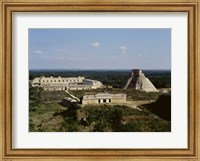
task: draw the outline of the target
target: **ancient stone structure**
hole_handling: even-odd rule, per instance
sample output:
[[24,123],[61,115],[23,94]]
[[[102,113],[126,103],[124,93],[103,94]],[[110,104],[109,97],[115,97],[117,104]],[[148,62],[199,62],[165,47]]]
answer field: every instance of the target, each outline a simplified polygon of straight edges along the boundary
[[64,97],[61,103],[61,104],[65,106],[73,103],[77,103],[78,101],[75,99],[69,97],[65,97],[65,99]]
[[102,82],[95,80],[88,79],[84,79],[83,82],[84,85],[88,85],[91,86],[91,89],[95,89],[103,87],[102,86]]
[[47,77],[41,76],[43,77],[35,78],[31,81],[32,88],[33,87],[41,87],[45,90],[87,90],[101,88],[103,87],[103,84],[99,81],[87,79],[84,78],[86,77],[71,77],[63,78],[59,76],[60,77]]
[[126,94],[116,94],[102,93],[98,93],[100,94],[90,95],[84,95],[81,102],[82,102],[83,105],[88,104],[103,104],[103,103],[107,104],[112,103],[116,104],[118,103],[122,103],[126,102]]
[[145,76],[142,72],[142,71],[138,69],[134,69],[133,71],[132,69],[131,75],[126,84],[124,87],[124,89],[126,89],[130,86],[132,85],[134,89],[135,88],[137,90],[139,90],[147,92],[158,92],[158,91],[154,86],[149,79],[145,77]]

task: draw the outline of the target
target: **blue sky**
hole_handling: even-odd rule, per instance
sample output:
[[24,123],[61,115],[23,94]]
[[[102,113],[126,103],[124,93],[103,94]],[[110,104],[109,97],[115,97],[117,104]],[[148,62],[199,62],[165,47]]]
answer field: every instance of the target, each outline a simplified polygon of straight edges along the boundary
[[136,68],[145,69],[171,69],[171,29],[105,29],[80,29],[29,29],[29,69],[132,69]]

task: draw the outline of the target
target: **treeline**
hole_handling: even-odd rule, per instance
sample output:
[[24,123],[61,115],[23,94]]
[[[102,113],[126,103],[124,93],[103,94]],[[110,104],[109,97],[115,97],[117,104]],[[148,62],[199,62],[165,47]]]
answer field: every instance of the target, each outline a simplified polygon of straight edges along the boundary
[[[47,70],[40,70],[36,71],[30,71],[29,74],[29,80],[31,80],[37,77],[43,76],[48,77],[52,76],[55,77],[61,76],[62,77],[72,77],[83,76],[88,79],[92,79],[101,81],[104,85],[112,86],[114,88],[122,88],[125,86],[126,82],[130,76],[130,70],[110,70],[104,71],[105,70],[100,70],[76,71],[68,71],[51,70],[53,71]],[[149,78],[155,86],[157,88],[170,88],[171,86],[171,71],[167,70],[148,70],[142,72],[146,75],[145,76]]]

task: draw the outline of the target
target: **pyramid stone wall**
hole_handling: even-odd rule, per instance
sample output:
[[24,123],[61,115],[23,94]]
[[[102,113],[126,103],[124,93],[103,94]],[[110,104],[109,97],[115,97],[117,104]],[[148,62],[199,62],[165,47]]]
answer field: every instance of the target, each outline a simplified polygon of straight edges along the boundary
[[158,92],[158,91],[154,86],[151,81],[147,78],[145,76],[142,72],[141,70],[138,69],[132,70],[131,76],[127,82],[127,83],[124,88],[125,89],[129,88],[127,87],[131,85],[129,84],[132,83],[134,88],[137,90],[141,90],[147,92]]

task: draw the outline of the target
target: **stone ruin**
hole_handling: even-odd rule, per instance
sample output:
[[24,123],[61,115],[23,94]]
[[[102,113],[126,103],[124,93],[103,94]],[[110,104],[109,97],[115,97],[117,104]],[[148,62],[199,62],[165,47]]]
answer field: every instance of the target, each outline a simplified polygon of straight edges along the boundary
[[137,90],[139,90],[147,92],[158,92],[158,90],[157,90],[149,79],[145,77],[144,73],[142,73],[142,70],[137,69],[133,69],[135,70],[132,70],[130,78],[128,79],[126,85],[125,84],[124,89],[127,89],[128,87],[132,87],[136,89]]

